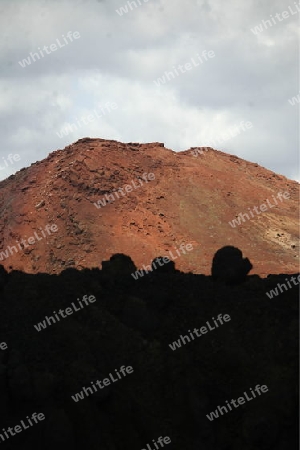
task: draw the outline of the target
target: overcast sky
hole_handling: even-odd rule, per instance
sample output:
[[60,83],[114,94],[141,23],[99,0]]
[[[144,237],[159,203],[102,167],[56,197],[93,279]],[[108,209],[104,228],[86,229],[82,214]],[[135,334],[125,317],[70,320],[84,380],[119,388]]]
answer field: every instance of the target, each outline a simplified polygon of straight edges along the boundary
[[[0,159],[0,180],[38,160],[42,160],[52,151],[63,148],[84,136],[118,140],[124,142],[164,142],[166,147],[177,151],[186,150],[193,146],[210,146],[259,164],[278,173],[299,181],[299,103],[292,104],[288,101],[299,94],[299,5],[295,5],[293,0],[147,0],[138,0],[129,7],[125,0],[1,0],[0,5],[0,128],[1,136]],[[20,161],[11,163],[6,159],[10,153],[20,155]],[[32,59],[29,52],[39,52],[39,47],[45,57]],[[67,129],[68,123],[77,123],[77,130]],[[157,81],[167,72],[171,72],[162,84]],[[120,8],[126,4],[128,12],[121,13]],[[245,122],[251,122],[251,128],[245,128]],[[261,25],[261,31],[250,31]],[[62,136],[62,129],[69,130]],[[30,63],[21,63],[25,58]],[[219,139],[218,145],[211,145]]]

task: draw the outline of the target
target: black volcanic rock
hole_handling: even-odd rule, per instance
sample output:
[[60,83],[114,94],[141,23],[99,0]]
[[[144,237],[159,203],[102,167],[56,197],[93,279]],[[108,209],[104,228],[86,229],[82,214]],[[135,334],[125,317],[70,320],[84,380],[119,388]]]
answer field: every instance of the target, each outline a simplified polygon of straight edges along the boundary
[[[140,449],[160,436],[170,436],[173,449],[197,448],[226,450],[233,448],[248,450],[266,449],[279,450],[297,448],[298,376],[298,288],[293,287],[270,300],[265,293],[285,282],[286,274],[262,279],[256,276],[246,276],[246,283],[231,286],[202,275],[185,274],[179,271],[145,275],[136,281],[128,274],[133,268],[131,258],[117,254],[103,269],[77,270],[70,268],[58,275],[39,274],[31,275],[16,271],[10,273],[0,295],[0,322],[1,338],[6,341],[9,349],[0,352],[1,429],[16,425],[35,411],[46,415],[44,421],[3,442],[3,448],[29,450],[63,448],[99,450]],[[210,422],[206,416],[227,401],[238,398],[258,384],[268,386],[268,392]],[[61,309],[65,310],[73,303],[77,304],[84,295],[95,295],[96,301],[38,332],[34,326]],[[75,402],[71,397],[112,374],[123,366],[132,366],[133,372],[122,379]],[[169,345],[189,335],[189,331],[205,326],[208,321],[212,330],[183,344],[175,351]],[[231,320],[216,327],[213,320],[220,314],[228,314]],[[124,279],[129,276],[131,283],[113,282],[122,279],[122,266],[125,271]]]

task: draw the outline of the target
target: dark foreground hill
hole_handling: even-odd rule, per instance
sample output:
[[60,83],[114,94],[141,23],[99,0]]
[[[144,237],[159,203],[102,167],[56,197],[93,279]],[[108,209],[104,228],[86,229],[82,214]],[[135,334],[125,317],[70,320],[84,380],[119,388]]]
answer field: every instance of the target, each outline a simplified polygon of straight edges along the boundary
[[[290,283],[291,275],[272,275],[265,279],[249,275],[243,283],[230,285],[208,276],[172,271],[165,273],[155,270],[135,280],[130,275],[133,266],[107,262],[102,269],[66,270],[59,275],[30,274],[14,271],[9,274],[0,268],[0,341],[6,342],[8,348],[0,351],[0,435],[1,448],[29,450],[52,449],[127,450],[156,449],[153,440],[168,436],[172,441],[164,447],[179,450],[297,450],[298,310],[298,288]],[[209,420],[207,415],[234,399],[245,397],[245,391],[250,399],[217,418]],[[7,430],[29,419],[34,412],[44,414],[44,420],[11,436]],[[70,307],[74,312],[38,331],[34,326],[46,318]],[[95,386],[97,380],[111,379],[110,374],[116,379],[93,393],[84,394],[83,388]],[[268,391],[254,398],[250,392],[258,385],[267,386]],[[286,283],[272,300],[265,294],[279,284]],[[192,339],[190,334],[196,328],[204,333]],[[221,324],[216,320],[220,314],[230,320]],[[97,298],[91,303],[84,303],[84,295]],[[123,376],[121,370],[122,365],[133,367]],[[182,346],[175,350],[173,342],[180,340]],[[72,400],[81,391],[82,399]]]

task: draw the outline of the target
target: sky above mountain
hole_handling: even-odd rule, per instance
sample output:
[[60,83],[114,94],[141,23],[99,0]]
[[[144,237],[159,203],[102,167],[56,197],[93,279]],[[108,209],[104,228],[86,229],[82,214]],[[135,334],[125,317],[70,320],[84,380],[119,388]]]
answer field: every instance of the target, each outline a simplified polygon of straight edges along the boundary
[[[298,153],[299,131],[299,4],[288,0],[247,1],[195,0],[138,0],[134,1],[116,0],[103,1],[89,0],[44,0],[2,0],[0,6],[0,23],[2,38],[0,42],[0,126],[2,140],[0,154],[0,180],[82,137],[97,137],[125,142],[164,142],[166,147],[178,151],[185,150],[192,146],[210,146],[259,164],[278,173],[299,181],[299,158]],[[8,155],[20,155],[14,159]]]

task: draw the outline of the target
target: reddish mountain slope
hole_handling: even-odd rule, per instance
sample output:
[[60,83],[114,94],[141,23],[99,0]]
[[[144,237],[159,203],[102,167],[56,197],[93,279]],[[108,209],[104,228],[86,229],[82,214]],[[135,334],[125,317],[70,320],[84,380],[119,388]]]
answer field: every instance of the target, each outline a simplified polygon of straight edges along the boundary
[[[7,252],[8,257],[3,253],[0,262],[7,269],[18,269],[30,273],[44,272],[59,273],[67,267],[100,267],[102,262],[115,253],[124,253],[130,256],[138,267],[149,263],[155,256],[163,256],[183,243],[193,245],[193,250],[175,260],[176,269],[209,274],[214,253],[224,245],[233,245],[240,248],[253,264],[252,272],[264,276],[270,273],[294,273],[298,271],[298,208],[299,184],[247,161],[212,149],[206,150],[196,158],[190,150],[177,153],[165,148],[161,143],[142,144],[132,143],[127,144],[101,139],[84,138],[62,150],[54,151],[46,159],[18,172],[0,183],[0,252]],[[239,213],[246,213],[267,201],[273,206],[234,227],[229,224]],[[123,187],[129,183],[134,188],[123,196],[119,191],[119,199],[98,209],[94,203],[113,191]],[[41,235],[47,224],[57,224],[57,232],[45,234],[46,238]],[[146,173],[154,173],[155,179],[146,183],[137,180]],[[290,197],[276,204],[274,198],[280,192],[288,192]],[[35,232],[41,239],[30,246],[27,241]],[[22,245],[9,251],[8,247],[16,246],[22,239],[26,241],[28,248],[21,249]]]

